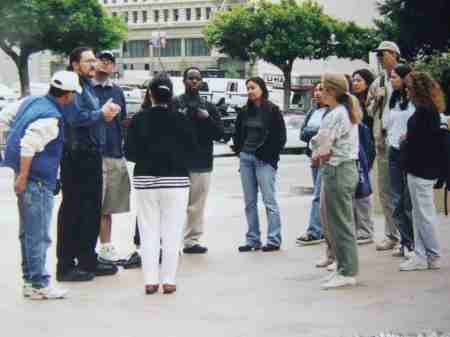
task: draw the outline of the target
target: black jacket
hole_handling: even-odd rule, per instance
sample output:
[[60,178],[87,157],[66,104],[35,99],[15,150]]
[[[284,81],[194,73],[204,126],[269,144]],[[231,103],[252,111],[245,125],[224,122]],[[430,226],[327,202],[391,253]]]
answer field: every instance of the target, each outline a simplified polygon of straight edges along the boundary
[[[189,159],[189,170],[193,172],[208,172],[212,171],[213,165],[213,142],[214,140],[218,141],[222,139],[224,132],[223,124],[215,106],[199,96],[193,97],[184,94],[175,98],[173,103],[176,110],[187,117],[189,122],[190,127],[195,134],[196,140],[198,146]],[[199,109],[204,109],[208,111],[209,117],[205,119],[197,118],[196,114]]]
[[406,143],[404,148],[405,164],[405,168],[406,172],[418,177],[431,180],[436,179],[440,176],[441,157],[442,155],[440,125],[440,115],[436,110],[418,106],[413,114],[408,121],[407,126],[407,134]]
[[[255,154],[257,158],[272,165],[276,170],[278,167],[278,162],[280,158],[280,154],[286,143],[286,129],[284,119],[278,107],[278,106],[267,100],[262,103],[260,111],[261,110],[264,127],[264,132],[265,136],[263,144],[258,148]],[[245,142],[247,131],[245,126],[249,113],[253,106],[247,104],[238,114],[236,122],[236,131],[233,138],[234,142],[232,149],[238,154],[240,153]]]
[[128,129],[124,150],[126,159],[136,163],[134,170],[134,176],[143,176],[184,177],[189,175],[187,164],[187,160],[191,153],[195,151],[196,147],[195,137],[190,126],[187,117],[171,109],[161,106],[155,106],[141,111],[133,117]]

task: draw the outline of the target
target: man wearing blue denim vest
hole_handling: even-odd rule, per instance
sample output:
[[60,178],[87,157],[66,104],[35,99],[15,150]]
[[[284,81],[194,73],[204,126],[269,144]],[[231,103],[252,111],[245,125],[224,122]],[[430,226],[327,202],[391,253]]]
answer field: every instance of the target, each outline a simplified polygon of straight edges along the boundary
[[5,158],[1,165],[12,168],[15,173],[15,193],[17,194],[20,223],[19,235],[22,255],[22,269],[24,282],[23,291],[24,297],[35,299],[51,299],[64,298],[67,291],[50,286],[50,276],[46,268],[47,252],[51,242],[50,233],[50,226],[53,207],[54,192],[57,178],[58,169],[63,147],[63,106],[70,104],[73,99],[75,91],[81,93],[81,88],[77,74],[66,71],[55,73],[51,81],[48,95],[40,97],[28,97],[17,104],[15,108],[10,108],[0,118],[0,126],[9,127],[9,134],[6,146]]
[[95,250],[100,226],[102,190],[102,153],[105,142],[105,122],[111,121],[120,111],[120,106],[110,101],[101,106],[92,86],[91,80],[95,73],[97,60],[91,48],[79,47],[72,52],[69,58],[70,66],[80,77],[80,83],[83,89],[83,94],[76,94],[73,104],[67,107],[64,114],[65,132],[64,148],[61,163],[61,178],[63,199],[58,213],[57,268],[57,279],[61,282],[68,282],[91,281],[95,276],[110,275],[117,273],[117,266],[98,262]]

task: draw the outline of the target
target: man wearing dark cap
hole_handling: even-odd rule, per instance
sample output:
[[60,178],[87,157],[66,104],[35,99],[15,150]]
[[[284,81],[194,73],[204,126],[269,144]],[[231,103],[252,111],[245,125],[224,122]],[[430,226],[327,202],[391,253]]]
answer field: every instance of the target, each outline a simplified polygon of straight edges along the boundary
[[111,242],[111,236],[112,214],[126,213],[130,211],[130,184],[126,161],[125,162],[123,151],[123,142],[122,123],[126,116],[126,105],[125,96],[121,88],[111,81],[111,76],[115,70],[115,59],[114,54],[110,51],[102,51],[97,55],[98,61],[95,77],[92,81],[95,92],[101,104],[105,104],[109,99],[120,106],[121,111],[111,122],[105,122],[105,145],[102,154],[103,180],[102,207],[102,214],[99,238],[100,240],[100,246],[98,256],[99,260],[106,263],[116,263],[120,260],[114,246]]

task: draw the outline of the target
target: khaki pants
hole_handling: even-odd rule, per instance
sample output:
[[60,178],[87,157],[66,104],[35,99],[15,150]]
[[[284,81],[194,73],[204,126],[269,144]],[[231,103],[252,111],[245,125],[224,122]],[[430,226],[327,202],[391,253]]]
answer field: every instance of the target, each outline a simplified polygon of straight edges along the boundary
[[393,216],[394,209],[390,182],[389,165],[388,157],[387,146],[378,146],[377,149],[376,163],[377,165],[377,177],[379,198],[385,220],[385,236],[390,239],[395,241],[399,241],[399,234],[394,221]]
[[322,183],[320,194],[320,223],[321,221],[323,235],[326,242],[326,256],[329,261],[336,261],[336,248],[335,243],[332,238],[331,230],[327,215],[327,207],[324,194],[324,189]]
[[205,207],[210,185],[211,176],[211,172],[201,173],[196,173],[190,172],[190,180],[189,201],[187,209],[187,219],[184,234],[184,247],[190,247],[199,244],[199,240],[204,231],[204,217]]
[[353,198],[356,188],[358,180],[358,173],[355,161],[352,160],[335,166],[324,164],[321,169],[323,191],[323,195],[326,207],[326,226],[331,233],[331,241],[335,244],[335,249],[338,273],[344,276],[353,276],[357,275],[359,267],[355,227],[353,213]]

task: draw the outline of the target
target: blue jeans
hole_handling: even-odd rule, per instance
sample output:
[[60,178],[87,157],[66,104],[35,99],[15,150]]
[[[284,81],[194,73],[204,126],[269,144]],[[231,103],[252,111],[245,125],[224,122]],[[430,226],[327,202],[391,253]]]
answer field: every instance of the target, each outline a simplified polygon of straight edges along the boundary
[[257,202],[258,200],[258,190],[262,192],[262,197],[266,210],[268,222],[268,228],[267,243],[272,245],[281,246],[281,222],[280,213],[276,198],[276,169],[269,164],[260,160],[253,154],[242,152],[240,155],[240,174],[244,194],[245,206],[245,211],[248,224],[248,231],[246,235],[246,243],[253,247],[261,247],[261,236]]
[[311,207],[310,211],[309,222],[306,232],[316,239],[322,238],[322,228],[320,220],[320,200],[321,180],[321,176],[319,168],[312,167],[313,187],[314,188],[313,193],[313,198]]
[[405,173],[400,166],[400,151],[390,146],[389,151],[389,170],[393,205],[394,209],[393,214],[393,218],[399,230],[401,238],[401,245],[408,248],[411,252],[414,248],[414,236],[411,213],[412,208]]
[[19,227],[19,236],[22,258],[22,266],[23,278],[25,282],[31,283],[34,288],[43,288],[49,285],[50,276],[46,268],[47,255],[47,251],[51,243],[50,232],[50,226],[54,201],[53,191],[40,182],[28,181],[25,191],[18,195],[18,200],[19,218],[20,222]]

